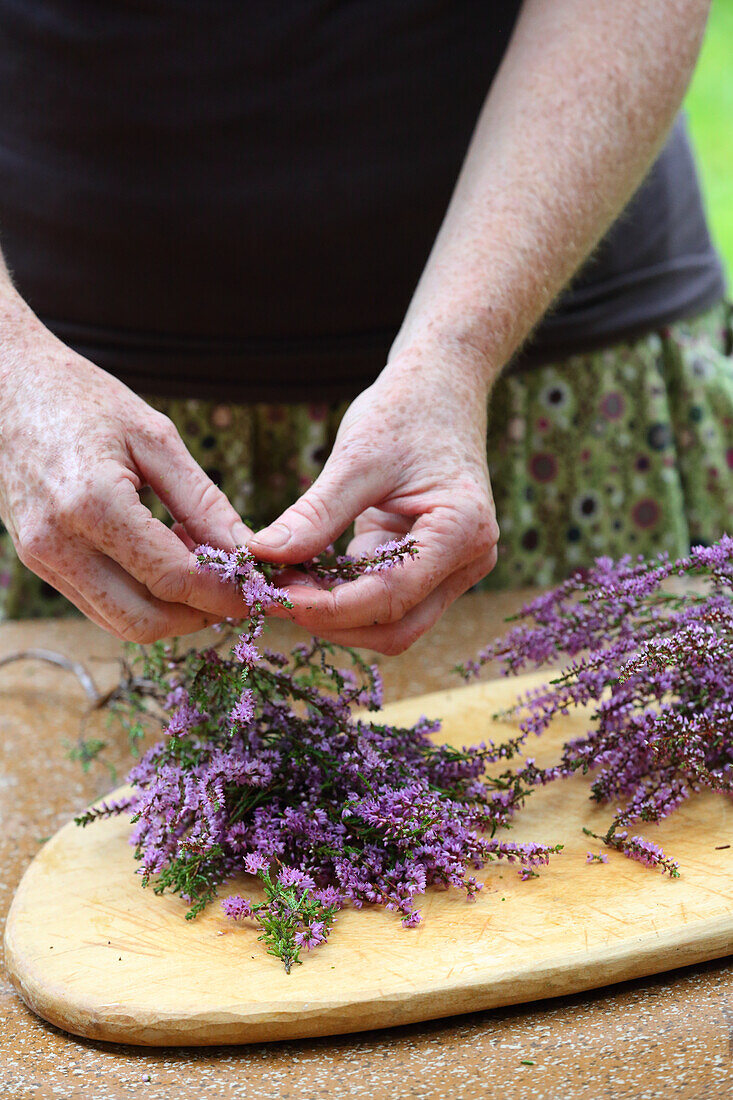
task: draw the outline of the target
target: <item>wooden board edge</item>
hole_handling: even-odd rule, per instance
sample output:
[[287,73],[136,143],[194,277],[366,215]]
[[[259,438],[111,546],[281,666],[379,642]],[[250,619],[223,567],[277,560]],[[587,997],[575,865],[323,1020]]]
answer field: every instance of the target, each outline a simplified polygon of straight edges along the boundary
[[479,974],[472,982],[449,983],[361,1000],[353,997],[346,1001],[320,1004],[312,1007],[289,1003],[260,1004],[256,1012],[229,1010],[152,1018],[149,1007],[126,1005],[116,1012],[112,1005],[75,1000],[65,989],[55,988],[26,973],[14,945],[12,923],[5,927],[5,947],[11,981],[24,1003],[44,1020],[65,1031],[88,1039],[142,1046],[207,1046],[256,1043],[350,1033],[404,1025],[572,994],[720,958],[733,953],[733,913],[711,921],[699,921],[682,929],[659,934],[653,933],[596,952],[592,961],[578,951],[574,968],[573,956],[501,975]]

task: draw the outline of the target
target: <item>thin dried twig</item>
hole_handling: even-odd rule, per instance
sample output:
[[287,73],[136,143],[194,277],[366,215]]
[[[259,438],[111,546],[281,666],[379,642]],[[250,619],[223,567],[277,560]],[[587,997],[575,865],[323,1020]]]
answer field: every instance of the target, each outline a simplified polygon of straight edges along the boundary
[[0,658],[0,667],[21,660],[39,660],[56,665],[66,670],[74,673],[81,684],[93,708],[98,708],[104,705],[110,696],[110,692],[100,692],[93,678],[85,665],[58,652],[44,649],[31,648],[14,652]]

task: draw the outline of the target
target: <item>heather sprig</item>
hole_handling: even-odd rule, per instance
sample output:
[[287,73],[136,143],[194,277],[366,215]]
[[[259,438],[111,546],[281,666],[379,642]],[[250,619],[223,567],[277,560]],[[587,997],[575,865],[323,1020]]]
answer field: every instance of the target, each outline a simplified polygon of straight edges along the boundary
[[254,854],[244,860],[244,869],[252,874],[256,874],[263,886],[265,900],[257,903],[239,893],[222,900],[222,908],[226,916],[234,920],[248,919],[257,924],[262,930],[258,938],[266,943],[267,951],[281,960],[287,973],[299,962],[301,949],[312,950],[326,942],[344,900],[341,894],[331,886],[320,890],[310,876],[294,868],[281,866],[274,879],[264,857]]
[[[629,837],[627,827],[634,822],[656,822],[666,817],[693,793],[706,788],[733,794],[733,539],[726,535],[714,546],[693,548],[689,555],[674,562],[663,555],[652,561],[599,558],[592,569],[578,573],[553,590],[525,604],[513,620],[520,623],[461,668],[466,679],[476,675],[487,661],[499,660],[505,675],[569,658],[561,673],[547,684],[523,695],[512,714],[521,718],[518,750],[527,736],[541,734],[558,717],[577,707],[591,707],[586,735],[564,743],[558,762],[543,768],[520,766],[515,773],[523,788],[541,785],[580,772],[591,776],[590,793],[595,802],[616,804],[607,833],[597,838],[625,855],[676,877],[679,866],[656,845],[637,836]],[[684,593],[670,591],[668,582],[682,576],[689,583]]]
[[329,581],[334,584],[341,584],[367,574],[382,572],[417,556],[419,552],[417,542],[414,536],[409,534],[401,539],[395,539],[383,544],[370,553],[358,556],[326,554],[302,564],[299,568],[315,577]]
[[[618,829],[614,822],[605,835],[600,835],[584,827],[583,832],[588,836],[601,841],[607,846],[620,852],[626,856],[643,864],[648,867],[658,869],[669,874],[673,878],[679,877],[679,866],[678,862],[668,857],[660,846],[640,836],[629,837],[627,831]],[[606,857],[600,852],[596,857],[589,851],[585,862],[607,862]]]

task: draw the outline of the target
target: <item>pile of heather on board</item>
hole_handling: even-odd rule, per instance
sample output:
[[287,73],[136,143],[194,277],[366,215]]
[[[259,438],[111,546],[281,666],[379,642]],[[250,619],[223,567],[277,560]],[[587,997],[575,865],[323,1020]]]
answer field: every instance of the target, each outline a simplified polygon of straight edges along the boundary
[[[544,732],[555,716],[565,714],[574,706],[593,706],[591,727],[584,737],[567,742],[556,765],[541,770],[528,763],[516,771],[516,782],[523,788],[545,784],[577,772],[592,773],[591,798],[615,806],[606,835],[595,837],[631,858],[676,876],[679,866],[654,843],[628,833],[633,822],[659,822],[695,792],[706,788],[733,794],[733,538],[726,536],[710,547],[695,546],[687,557],[673,562],[663,555],[655,560],[598,558],[594,567],[525,605],[515,618],[519,623],[461,670],[470,679],[488,660],[501,660],[505,675],[570,658],[562,674],[545,686],[525,695],[516,709],[524,738]],[[673,593],[666,582],[677,576],[698,581],[682,595]],[[605,858],[588,853],[589,862]]]
[[[517,861],[525,878],[557,848],[508,842],[494,835],[524,798],[525,784],[509,771],[489,779],[486,764],[512,756],[512,743],[455,750],[430,740],[440,726],[424,718],[404,729],[354,716],[357,709],[377,710],[381,704],[380,674],[352,652],[316,640],[285,655],[258,647],[267,605],[285,602],[283,594],[263,573],[245,548],[232,553],[199,546],[198,567],[217,572],[224,581],[237,585],[251,612],[242,632],[231,630],[231,652],[223,655],[218,647],[178,655],[174,648],[159,644],[141,657],[148,700],[158,701],[167,717],[163,739],[146,753],[127,778],[135,787],[129,798],[90,810],[76,819],[82,825],[119,812],[132,813],[132,837],[144,886],[153,878],[155,892],[173,891],[190,903],[189,918],[200,912],[227,882],[244,870],[260,877],[265,900],[237,895],[222,902],[229,917],[254,920],[268,949],[290,969],[302,951],[325,942],[341,907],[376,903],[397,912],[406,928],[421,921],[414,900],[430,886],[453,887],[472,897],[480,886],[472,872],[496,857]],[[309,572],[336,581],[398,566],[417,552],[409,536],[358,560],[338,558],[331,564],[309,562]]]
[[[507,675],[566,659],[564,671],[545,686],[523,695],[512,713],[522,718],[518,737],[459,750],[433,743],[439,724],[425,719],[406,729],[354,716],[357,708],[377,709],[382,701],[378,673],[353,652],[318,641],[298,646],[287,656],[258,648],[266,607],[285,598],[244,549],[231,554],[200,547],[199,565],[238,585],[252,612],[243,629],[222,636],[232,653],[222,657],[220,647],[181,654],[161,643],[144,653],[141,697],[126,700],[134,710],[157,700],[167,717],[164,738],[132,769],[132,797],[80,815],[80,825],[119,812],[133,812],[133,839],[144,885],[154,876],[156,892],[178,891],[195,916],[231,878],[244,870],[259,876],[263,889],[256,896],[231,896],[222,903],[229,917],[256,922],[267,948],[290,969],[302,950],[324,944],[341,907],[379,904],[398,912],[407,928],[421,920],[415,901],[429,886],[456,887],[472,897],[480,886],[471,872],[500,857],[519,862],[521,877],[531,877],[558,847],[513,843],[496,837],[535,788],[578,772],[590,775],[590,798],[614,807],[606,834],[591,834],[611,849],[676,877],[678,864],[654,843],[629,831],[634,822],[658,822],[699,789],[733,791],[733,539],[727,536],[711,547],[696,547],[680,561],[598,558],[594,567],[525,605],[511,630],[460,670],[470,679],[489,661],[499,659]],[[591,705],[587,735],[565,742],[556,765],[541,768],[522,754],[526,741],[573,707]],[[417,552],[409,536],[359,560],[308,563],[310,573],[337,583],[365,572],[398,567]],[[667,589],[676,575],[699,582],[683,596]],[[588,852],[588,863],[606,862],[605,854]]]

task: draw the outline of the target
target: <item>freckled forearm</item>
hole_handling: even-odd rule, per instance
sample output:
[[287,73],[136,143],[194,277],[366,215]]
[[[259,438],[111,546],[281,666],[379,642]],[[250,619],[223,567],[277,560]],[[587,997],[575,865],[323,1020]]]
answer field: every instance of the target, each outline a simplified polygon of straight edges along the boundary
[[[0,246],[0,319],[6,315],[20,308],[24,304],[18,292],[15,287],[10,273],[7,267],[4,256]],[[28,310],[27,305],[24,309]]]
[[444,222],[389,358],[393,360],[417,346],[447,353],[457,350],[489,385],[626,204],[658,153],[681,102],[698,56],[710,0],[613,0],[526,0],[515,34],[483,108]]
[[0,388],[16,370],[21,359],[19,351],[30,330],[40,328],[40,324],[30,308],[23,300],[14,286],[1,252],[0,253]]
[[15,287],[10,274],[0,252],[0,424],[9,415],[16,415],[11,406],[17,394],[24,388],[24,404],[33,399],[45,383],[49,362],[61,345],[39,319]]

